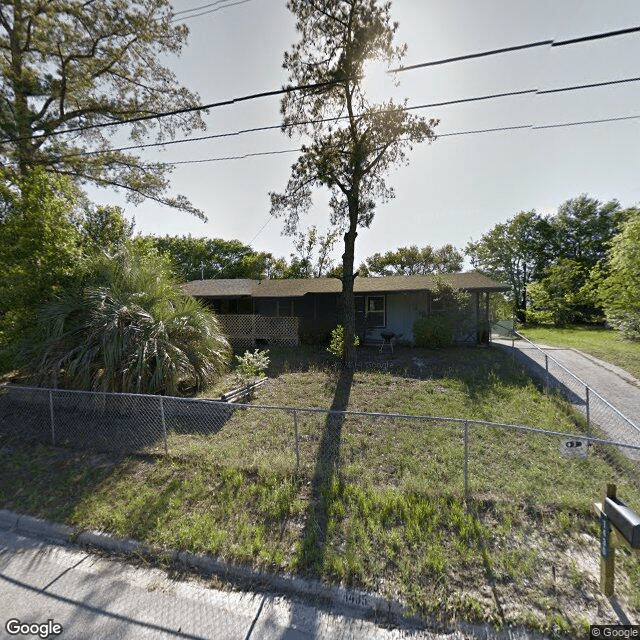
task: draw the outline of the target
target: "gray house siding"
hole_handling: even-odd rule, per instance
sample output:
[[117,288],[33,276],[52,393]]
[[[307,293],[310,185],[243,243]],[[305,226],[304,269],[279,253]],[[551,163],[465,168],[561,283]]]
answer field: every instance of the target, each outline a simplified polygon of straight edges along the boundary
[[[224,280],[194,281],[184,285],[185,291],[203,300],[220,315],[243,315],[282,319],[278,326],[297,326],[298,337],[316,340],[327,337],[333,328],[342,322],[340,282],[334,279],[292,280]],[[390,276],[378,278],[358,278],[354,284],[356,331],[365,341],[382,342],[381,332],[394,332],[401,342],[413,343],[413,325],[417,319],[446,309],[438,309],[431,295],[438,285],[434,276]],[[488,321],[488,296],[490,291],[503,291],[508,288],[492,281],[481,274],[471,272],[440,276],[452,287],[469,293],[468,316],[455,341],[468,342],[486,339],[486,325]],[[237,318],[234,326],[239,324],[241,319]]]

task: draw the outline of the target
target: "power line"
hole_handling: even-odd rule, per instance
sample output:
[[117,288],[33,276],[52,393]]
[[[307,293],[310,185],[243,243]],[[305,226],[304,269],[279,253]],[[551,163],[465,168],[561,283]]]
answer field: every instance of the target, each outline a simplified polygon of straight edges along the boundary
[[[58,156],[60,160],[73,157],[97,155],[107,153],[166,146],[170,145],[231,137],[260,132],[326,122],[333,122],[348,119],[349,115],[340,117],[317,119],[313,120],[299,121],[284,125],[271,125],[242,129],[234,131],[180,139],[162,142],[132,145],[112,149],[80,152]],[[534,89],[527,89],[445,101],[408,106],[402,109],[406,111],[484,101],[501,98],[528,95],[539,95],[573,91],[621,84],[640,81],[640,77],[635,77],[603,82],[569,86],[544,90]]]
[[422,68],[441,65],[466,60],[474,59],[522,50],[546,46],[559,47],[628,34],[640,31],[640,26],[611,31],[593,34],[576,38],[558,41],[551,40],[544,40],[518,45],[447,58],[400,67],[389,70],[389,73],[397,73]]
[[[480,129],[449,132],[441,133],[437,134],[436,138],[440,138],[501,132],[509,132],[519,130],[538,130],[567,127],[588,125],[640,119],[640,114],[632,115],[597,119],[541,125],[527,124]],[[278,155],[297,152],[301,152],[303,148],[289,149],[251,153],[233,156],[229,156],[160,163],[173,166],[191,164],[237,160],[253,157]]]
[[493,50],[441,59],[433,61],[426,62],[395,68],[388,71],[390,73],[398,73],[416,69],[447,64],[460,61],[490,56],[499,54],[544,46],[551,46],[554,40],[544,40],[525,44],[512,46]]
[[585,36],[555,42],[550,46],[557,47],[601,39],[634,33],[640,31],[640,26],[628,28]]
[[594,124],[631,120],[640,118],[640,115],[632,115],[630,116],[624,116],[601,119],[580,121],[545,125],[532,126],[532,129],[538,130],[539,129],[546,129],[564,127]]
[[453,132],[438,134],[436,138],[479,134],[518,130],[534,128],[532,124],[526,124],[524,125],[519,125],[491,128]]
[[228,156],[213,158],[199,159],[179,161],[166,163],[167,162],[161,162],[158,164],[182,165],[187,164],[195,164],[213,162],[219,162],[233,160],[240,160],[254,157],[279,155],[296,152],[300,152],[302,148],[296,148],[294,149],[288,149],[263,152],[254,152],[233,156]]
[[552,89],[537,91],[538,94],[546,94],[557,93],[563,91],[569,91],[600,87],[640,81],[640,77],[632,77],[634,78],[629,78],[603,82],[579,85],[556,89]]
[[228,1],[229,0],[216,0],[218,1],[208,3],[204,5],[200,5],[195,7],[174,12],[173,11],[173,16],[177,16],[181,14],[188,13],[195,11],[197,11],[211,7],[215,7]]
[[[235,2],[230,2],[227,4],[223,4],[220,2],[212,3],[212,5],[205,5],[203,6],[221,5],[203,12],[179,17],[175,17],[171,21],[172,23],[206,15],[231,7],[244,4],[252,0],[239,0]],[[190,11],[194,11],[196,9],[192,9],[179,12],[177,13],[185,13]],[[173,14],[175,16],[178,14]]]
[[[281,89],[251,94],[227,100],[215,102],[204,105],[196,105],[174,110],[119,120],[75,127],[26,137],[10,138],[0,140],[0,144],[40,138],[77,132],[93,129],[128,124],[232,105],[241,102],[290,93],[297,91],[318,89],[340,83],[338,80],[328,82],[285,87]],[[562,41],[547,40],[460,56],[393,69],[387,72],[396,73],[418,68],[443,64],[468,59],[481,57],[535,47],[546,46],[561,46],[622,35],[640,31],[640,26],[615,31],[599,33]],[[216,3],[211,3],[212,6],[221,4],[224,0],[220,0]],[[245,2],[250,0],[241,0]]]
[[187,107],[164,112],[109,122],[80,126],[51,132],[47,134],[37,134],[30,136],[4,139],[0,140],[0,144],[41,138],[94,129],[133,123],[210,109],[233,105],[237,103],[299,91],[319,89],[339,83],[341,81],[329,81],[306,85],[288,86],[280,89],[256,93],[207,104]]

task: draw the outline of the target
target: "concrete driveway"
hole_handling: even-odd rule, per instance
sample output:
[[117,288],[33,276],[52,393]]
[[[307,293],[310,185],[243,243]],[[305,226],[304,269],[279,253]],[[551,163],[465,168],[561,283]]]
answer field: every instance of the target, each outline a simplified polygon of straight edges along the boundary
[[[554,347],[540,344],[534,345],[524,340],[501,338],[494,338],[492,344],[512,354],[516,360],[528,368],[542,383],[558,389],[579,410],[586,415],[587,411],[587,393],[585,387],[589,386],[591,390],[588,396],[589,416],[590,420],[599,427],[608,439],[640,447],[640,382],[627,372],[617,367],[574,349]],[[629,449],[626,454],[635,459],[640,459],[640,451]]]

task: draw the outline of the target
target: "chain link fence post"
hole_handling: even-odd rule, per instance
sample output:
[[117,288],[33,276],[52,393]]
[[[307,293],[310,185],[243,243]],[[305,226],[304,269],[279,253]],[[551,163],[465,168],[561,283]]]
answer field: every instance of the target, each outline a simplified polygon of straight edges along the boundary
[[49,392],[49,402],[50,414],[51,436],[52,446],[55,446],[55,423],[54,418],[53,395],[51,389]]
[[300,462],[299,441],[299,431],[298,426],[297,411],[293,409],[293,417],[295,437],[295,443],[296,465],[296,471],[299,471]]
[[591,435],[591,431],[590,410],[590,390],[588,386],[585,386],[585,397],[586,411],[587,429],[587,433]]
[[465,500],[468,499],[468,421],[465,420],[464,425],[464,494]]
[[545,373],[546,371],[545,378],[545,393],[548,394],[549,392],[549,371],[548,356],[549,355],[545,354]]
[[165,455],[168,455],[168,451],[167,436],[165,416],[164,411],[164,407],[163,398],[164,397],[160,396],[160,410],[162,427],[163,439],[164,443]]

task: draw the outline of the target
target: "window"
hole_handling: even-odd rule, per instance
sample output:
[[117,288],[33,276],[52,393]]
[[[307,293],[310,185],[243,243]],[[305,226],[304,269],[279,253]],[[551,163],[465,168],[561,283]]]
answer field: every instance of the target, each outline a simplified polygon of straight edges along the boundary
[[380,295],[378,296],[367,296],[365,305],[366,323],[368,328],[381,328],[386,326],[385,307],[385,296]]

